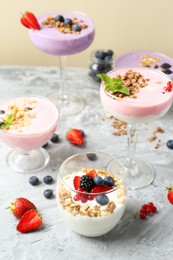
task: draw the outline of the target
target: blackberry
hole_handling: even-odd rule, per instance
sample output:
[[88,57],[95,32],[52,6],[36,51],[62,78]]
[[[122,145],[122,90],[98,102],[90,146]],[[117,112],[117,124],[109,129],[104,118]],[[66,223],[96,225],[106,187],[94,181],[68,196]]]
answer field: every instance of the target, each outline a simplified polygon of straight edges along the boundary
[[95,185],[94,182],[93,178],[91,176],[83,175],[81,178],[80,182],[80,186],[82,189],[87,191],[90,192]]
[[160,67],[164,69],[168,69],[172,66],[168,63],[163,63]]

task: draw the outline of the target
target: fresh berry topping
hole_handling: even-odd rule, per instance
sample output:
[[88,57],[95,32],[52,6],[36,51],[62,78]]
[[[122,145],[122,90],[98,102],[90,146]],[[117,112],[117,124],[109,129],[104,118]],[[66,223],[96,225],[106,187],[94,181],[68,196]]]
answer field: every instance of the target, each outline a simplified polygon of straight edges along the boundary
[[93,200],[94,198],[94,196],[92,195],[88,195],[88,200]]
[[166,187],[166,191],[167,189],[168,191],[167,197],[170,203],[173,204],[173,186],[169,186],[171,187]]
[[170,81],[167,83],[167,87],[166,85],[165,89],[167,92],[171,92],[173,89],[173,85],[171,81]]
[[90,171],[85,175],[90,176],[94,179],[97,175],[98,175],[96,171],[94,169]]
[[64,24],[67,25],[72,25],[72,19],[68,18],[67,18],[65,19],[64,20]]
[[168,69],[172,66],[171,65],[167,63],[163,63],[163,65],[162,63],[160,67],[164,69]]
[[29,179],[29,183],[34,186],[37,186],[39,184],[39,180],[38,177],[34,176],[31,176]]
[[87,153],[87,157],[90,161],[94,161],[97,160],[97,157],[95,153]]
[[81,30],[81,27],[79,25],[75,24],[72,26],[72,30],[78,32],[82,31]]
[[66,138],[69,142],[80,146],[84,144],[84,139],[82,135],[80,130],[76,129],[70,129],[66,134]]
[[56,143],[59,141],[59,136],[55,133],[54,133],[51,138],[51,140],[50,138],[51,142]]
[[25,198],[20,197],[20,198],[15,199],[11,204],[8,208],[12,211],[13,215],[18,218],[21,218],[22,216],[26,211],[31,210],[31,209],[36,210],[36,207],[32,202]]
[[25,12],[22,16],[20,20],[22,24],[23,25],[28,28],[31,29],[31,28],[35,30],[40,30],[40,26],[38,22],[36,17],[35,16],[32,12],[26,11],[28,12]]
[[87,194],[82,194],[81,198],[81,202],[84,203],[86,203],[88,201],[88,197]]
[[106,192],[112,189],[112,187],[108,186],[98,186],[94,187],[91,191],[91,193],[97,193]]
[[109,201],[109,199],[107,195],[103,194],[101,195],[96,196],[96,202],[100,204],[102,206],[106,205]]
[[173,149],[173,140],[168,140],[166,144],[169,149]]
[[162,71],[164,72],[164,73],[168,75],[173,73],[172,72],[170,69],[166,69]]
[[86,192],[90,192],[93,188],[95,186],[94,181],[92,177],[87,175],[82,175],[84,176],[81,176],[80,182],[80,186],[82,189],[88,191]]
[[104,185],[104,179],[102,177],[98,175],[99,176],[95,176],[94,178],[94,182],[97,186],[101,186]]
[[25,233],[31,231],[32,231],[38,228],[42,225],[42,219],[36,210],[28,210],[28,211],[24,213],[19,222],[16,228],[19,232]]
[[43,145],[42,148],[47,148],[48,144],[49,143],[47,143]]
[[5,111],[4,110],[0,110],[0,114],[5,114]]
[[73,180],[73,183],[75,190],[79,190],[80,186],[80,178],[81,180],[80,176],[75,176]]
[[50,199],[53,197],[53,190],[49,189],[44,190],[44,193],[43,193],[45,197],[45,198]]
[[59,22],[57,21],[61,22],[64,22],[64,17],[62,15],[58,15],[55,17],[55,21]]
[[47,175],[47,177],[46,175],[43,179],[44,183],[48,184],[52,184],[53,183],[53,179],[52,176]]
[[110,176],[106,176],[104,179],[104,184],[108,186],[114,186],[114,179]]
[[75,194],[73,198],[76,202],[77,201],[81,200],[82,196],[82,194],[78,193],[76,195]]

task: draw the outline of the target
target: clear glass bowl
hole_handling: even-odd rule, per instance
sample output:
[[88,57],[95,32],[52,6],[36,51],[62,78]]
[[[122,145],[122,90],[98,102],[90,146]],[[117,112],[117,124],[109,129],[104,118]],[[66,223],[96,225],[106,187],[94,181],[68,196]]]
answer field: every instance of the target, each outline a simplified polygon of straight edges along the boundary
[[[113,229],[120,220],[125,210],[127,197],[125,175],[124,168],[118,160],[106,154],[99,152],[86,152],[73,155],[64,161],[59,170],[57,181],[57,190],[56,195],[58,207],[66,224],[74,231],[84,236],[91,237],[95,237],[103,235]],[[88,174],[92,170],[96,170],[97,174],[101,176],[105,182],[105,178],[111,175],[114,180],[114,186],[105,189],[106,185],[101,186],[95,185],[93,189],[90,192],[84,191],[79,186],[78,191],[74,185],[74,180],[75,176],[79,176],[80,179],[82,175]]]

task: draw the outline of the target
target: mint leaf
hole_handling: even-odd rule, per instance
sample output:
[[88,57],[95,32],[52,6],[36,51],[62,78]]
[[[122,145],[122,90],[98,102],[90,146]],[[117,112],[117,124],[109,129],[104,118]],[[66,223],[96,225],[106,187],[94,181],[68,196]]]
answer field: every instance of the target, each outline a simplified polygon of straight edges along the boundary
[[14,119],[14,114],[13,113],[9,114],[4,120],[3,118],[3,123],[0,127],[2,129],[9,129],[10,126]]
[[123,85],[123,81],[119,78],[110,78],[108,75],[104,74],[98,74],[96,76],[98,77],[104,82],[105,86],[105,91],[107,91],[113,93],[120,92],[124,94],[129,96],[130,94],[130,92],[128,88]]

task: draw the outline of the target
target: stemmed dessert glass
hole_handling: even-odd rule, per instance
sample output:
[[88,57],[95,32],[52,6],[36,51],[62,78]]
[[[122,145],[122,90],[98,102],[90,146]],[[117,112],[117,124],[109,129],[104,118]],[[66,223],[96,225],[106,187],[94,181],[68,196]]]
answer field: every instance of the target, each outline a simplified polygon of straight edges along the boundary
[[[56,130],[58,122],[59,116],[59,111],[57,107],[47,98],[35,96],[27,96],[23,97],[19,97],[3,101],[0,104],[0,109],[2,113],[0,115],[0,139],[8,146],[13,148],[6,157],[6,161],[10,168],[14,171],[21,173],[27,173],[36,172],[41,170],[47,166],[50,158],[48,153],[42,146],[46,144],[50,139],[53,134]],[[49,112],[51,115],[50,117]]]
[[[137,90],[130,98],[126,96],[122,98],[122,93],[118,96],[106,90],[105,83],[102,81],[100,89],[100,95],[101,101],[104,107],[116,118],[127,123],[128,147],[128,151],[127,158],[121,158],[121,163],[125,166],[127,175],[127,183],[129,189],[138,189],[143,188],[147,186],[153,181],[154,177],[154,170],[150,164],[141,160],[137,160],[135,157],[136,143],[137,143],[138,127],[139,124],[149,122],[157,119],[164,115],[169,109],[172,103],[173,97],[172,84],[170,78],[162,72],[150,69],[144,68],[124,68],[110,71],[107,75],[113,78],[121,78],[125,85],[128,85],[124,75],[129,72],[130,76],[135,71],[135,75],[139,74],[140,79],[135,81],[138,84],[145,84],[141,88]],[[132,81],[133,77],[131,77]]]
[[57,105],[60,109],[61,115],[72,115],[78,113],[82,110],[84,105],[84,101],[81,95],[75,95],[68,90],[66,85],[65,78],[66,57],[69,55],[73,55],[81,52],[88,48],[94,40],[95,32],[94,25],[90,18],[84,14],[77,12],[58,12],[43,16],[38,18],[38,22],[40,25],[40,30],[36,30],[30,29],[29,32],[30,38],[34,45],[40,50],[51,55],[58,55],[60,78],[60,90],[49,94],[47,97]]

